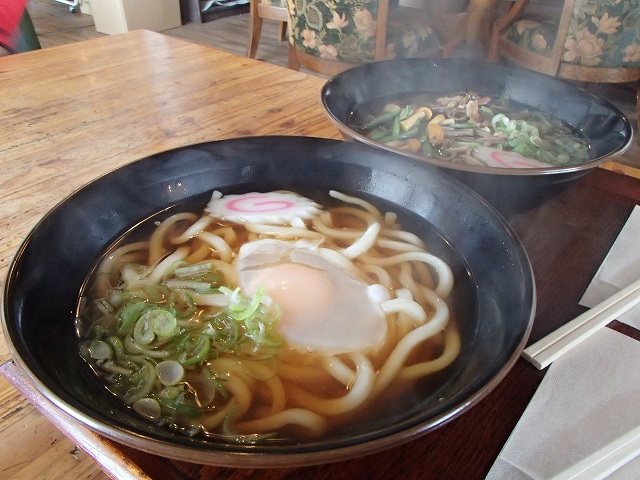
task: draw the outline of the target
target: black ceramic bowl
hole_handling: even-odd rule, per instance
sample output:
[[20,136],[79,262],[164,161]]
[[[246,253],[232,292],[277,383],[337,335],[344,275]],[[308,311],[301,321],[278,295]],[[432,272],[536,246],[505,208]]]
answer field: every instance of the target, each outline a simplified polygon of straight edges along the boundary
[[354,139],[382,149],[399,152],[381,143],[371,140],[350,126],[353,121],[352,115],[366,105],[379,100],[388,101],[422,93],[453,94],[472,91],[484,96],[500,97],[509,96],[512,101],[556,116],[584,135],[590,146],[590,159],[584,163],[562,167],[536,168],[500,168],[452,163],[436,157],[426,158],[419,154],[403,153],[442,169],[472,187],[503,213],[510,214],[512,208],[525,208],[545,198],[569,182],[623,153],[631,143],[632,129],[628,120],[620,110],[612,104],[560,79],[526,70],[480,61],[453,59],[400,59],[364,64],[340,73],[326,82],[321,93],[322,104],[326,114],[347,139]]
[[[470,189],[423,163],[356,143],[297,137],[261,137],[214,142],[170,151],[132,163],[94,181],[60,203],[40,221],[23,243],[10,267],[4,294],[3,325],[15,361],[25,369],[31,383],[62,410],[99,433],[124,444],[164,456],[205,464],[251,467],[286,466],[324,463],[363,455],[402,443],[446,423],[476,403],[497,385],[517,359],[527,339],[534,315],[535,293],[531,269],[521,244],[501,217]],[[387,210],[396,210],[404,227],[428,241],[432,250],[453,265],[456,283],[451,303],[462,335],[462,353],[446,373],[421,383],[392,409],[370,421],[339,429],[322,439],[266,446],[235,445],[201,438],[189,438],[148,423],[101,387],[78,354],[74,325],[74,309],[84,280],[112,243],[134,226],[152,217],[157,219],[179,209],[202,210],[214,188],[225,193],[289,189],[323,202],[330,188],[360,196]]]

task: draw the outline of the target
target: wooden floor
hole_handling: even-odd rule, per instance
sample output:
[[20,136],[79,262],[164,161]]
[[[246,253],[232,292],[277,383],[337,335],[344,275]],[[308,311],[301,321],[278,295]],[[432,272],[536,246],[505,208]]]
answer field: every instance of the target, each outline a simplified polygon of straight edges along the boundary
[[[79,13],[71,13],[66,5],[52,0],[30,0],[28,8],[43,48],[66,44],[97,37],[105,35],[96,32],[92,16]],[[249,15],[245,13],[226,17],[204,23],[189,23],[180,27],[164,31],[163,33],[169,35],[196,43],[217,48],[241,55],[246,55],[248,36]],[[257,59],[281,66],[286,67],[287,59],[288,43],[278,41],[278,22],[265,21]]]
[[[95,31],[92,16],[79,13],[71,13],[66,5],[52,0],[30,0],[28,9],[33,19],[42,47],[46,48],[97,37],[103,35]],[[226,17],[203,23],[189,23],[177,28],[164,31],[165,34],[196,43],[217,48],[241,55],[246,55],[248,36],[249,15],[245,13]],[[619,161],[624,164],[640,167],[640,136],[637,131],[637,117],[636,102],[637,82],[625,84],[580,84],[585,88],[612,101],[631,119],[636,133],[632,146]],[[287,43],[279,41],[278,22],[265,21],[257,58],[259,60],[286,67],[288,47]]]

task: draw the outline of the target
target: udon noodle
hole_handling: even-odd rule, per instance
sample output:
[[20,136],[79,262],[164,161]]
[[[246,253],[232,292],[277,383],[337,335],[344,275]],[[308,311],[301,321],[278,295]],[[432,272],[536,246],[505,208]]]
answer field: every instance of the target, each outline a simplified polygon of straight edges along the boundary
[[[336,192],[329,192],[341,205],[326,209],[289,191],[224,197],[216,192],[204,214],[177,213],[158,223],[148,239],[117,246],[102,260],[78,309],[80,352],[110,391],[143,416],[156,423],[191,435],[221,436],[228,441],[251,442],[302,436],[316,437],[366,410],[390,388],[410,385],[449,366],[460,352],[460,338],[445,301],[453,287],[452,271],[444,261],[428,252],[421,238],[401,228],[394,213],[382,213],[370,203]],[[283,293],[270,277],[300,270],[321,282],[308,285],[298,277],[282,281],[296,292]],[[329,319],[313,317],[327,309]],[[276,259],[264,257],[275,252]]]

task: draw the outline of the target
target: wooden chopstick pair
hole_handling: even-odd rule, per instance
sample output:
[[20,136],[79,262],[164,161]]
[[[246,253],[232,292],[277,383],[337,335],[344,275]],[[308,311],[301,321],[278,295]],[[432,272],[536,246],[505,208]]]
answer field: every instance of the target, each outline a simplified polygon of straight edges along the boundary
[[523,357],[539,369],[544,369],[555,360],[614,319],[640,302],[640,279],[607,299],[528,347],[522,353]]
[[640,425],[611,442],[585,459],[569,467],[550,480],[600,480],[605,478],[618,469],[635,458],[640,454]]

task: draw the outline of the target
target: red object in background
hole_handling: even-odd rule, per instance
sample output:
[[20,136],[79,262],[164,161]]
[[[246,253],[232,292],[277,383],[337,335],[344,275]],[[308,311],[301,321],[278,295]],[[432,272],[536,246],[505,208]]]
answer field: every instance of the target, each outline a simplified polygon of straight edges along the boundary
[[0,0],[0,47],[3,47],[11,51],[14,45],[14,38],[19,24],[27,4],[27,0]]

